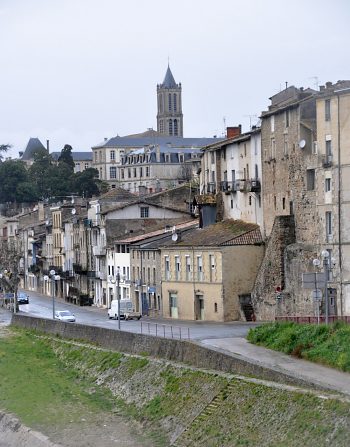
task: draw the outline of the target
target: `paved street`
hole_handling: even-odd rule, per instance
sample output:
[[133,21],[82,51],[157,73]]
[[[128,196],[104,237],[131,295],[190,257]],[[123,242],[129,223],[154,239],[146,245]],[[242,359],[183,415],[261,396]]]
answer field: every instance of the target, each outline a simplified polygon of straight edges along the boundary
[[[168,338],[179,338],[197,340],[216,338],[237,337],[245,337],[251,327],[256,326],[256,323],[235,322],[223,323],[217,323],[198,321],[194,322],[190,321],[176,320],[158,319],[143,317],[140,321],[135,320],[127,321],[121,320],[121,329],[125,331],[137,333],[147,333],[152,335],[165,336]],[[55,310],[62,310],[67,309],[75,314],[77,323],[90,325],[113,329],[118,329],[118,320],[109,320],[107,313],[107,309],[98,308],[91,306],[82,307],[67,303],[65,301],[55,298]],[[33,292],[29,292],[30,301],[29,305],[20,305],[20,312],[24,312],[36,316],[46,318],[52,318],[52,313],[53,303],[51,298]]]

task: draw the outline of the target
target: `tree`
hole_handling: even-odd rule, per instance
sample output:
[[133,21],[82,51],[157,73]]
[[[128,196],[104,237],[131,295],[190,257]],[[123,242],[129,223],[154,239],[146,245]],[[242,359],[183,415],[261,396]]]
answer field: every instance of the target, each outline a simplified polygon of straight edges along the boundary
[[63,163],[70,167],[72,172],[74,172],[75,163],[74,162],[72,154],[72,146],[66,144],[62,150],[60,155],[58,159],[59,164]]
[[76,193],[87,198],[100,194],[100,189],[104,187],[103,183],[98,178],[98,170],[93,168],[89,168],[81,172],[75,173],[73,187]]
[[0,269],[2,276],[0,280],[1,286],[6,292],[14,293],[15,298],[14,301],[14,312],[18,311],[17,296],[18,286],[20,281],[19,274],[19,264],[22,257],[23,259],[23,251],[21,241],[17,239],[18,240],[9,240],[11,241],[4,240],[0,241]]
[[[28,201],[29,197],[27,197],[23,188],[23,183],[27,183],[29,180],[27,171],[25,165],[22,161],[14,160],[7,160],[7,161],[0,163],[0,203],[11,202],[11,203],[18,202],[24,199],[26,199],[22,201]],[[32,191],[29,195],[34,194],[34,200],[36,200],[36,195],[32,188],[28,188]],[[20,190],[21,192],[21,198],[17,197]],[[31,196],[30,202],[32,198]]]
[[12,146],[9,144],[1,144],[0,147],[0,161],[1,161],[3,157],[2,153],[7,152]]
[[31,181],[37,189],[40,199],[44,199],[51,196],[51,178],[53,173],[52,170],[53,165],[51,156],[46,149],[38,149],[34,155],[34,163],[30,166],[29,171],[29,177]]

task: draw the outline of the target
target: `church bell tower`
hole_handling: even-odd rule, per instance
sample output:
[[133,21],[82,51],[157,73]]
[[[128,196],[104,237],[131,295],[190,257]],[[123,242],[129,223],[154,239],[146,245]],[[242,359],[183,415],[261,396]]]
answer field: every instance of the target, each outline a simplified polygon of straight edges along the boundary
[[169,64],[165,76],[163,83],[157,85],[157,130],[159,134],[166,136],[176,136],[183,137],[183,125],[182,102],[182,90],[181,83],[177,84],[170,69]]

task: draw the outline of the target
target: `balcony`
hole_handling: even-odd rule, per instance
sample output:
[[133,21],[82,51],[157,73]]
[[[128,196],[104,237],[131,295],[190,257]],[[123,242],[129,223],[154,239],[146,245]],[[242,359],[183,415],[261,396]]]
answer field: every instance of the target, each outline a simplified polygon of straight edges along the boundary
[[251,192],[260,192],[261,190],[261,185],[260,180],[256,179],[252,179],[250,183],[251,183]]
[[246,192],[247,190],[247,184],[246,180],[242,179],[235,181],[235,187],[236,191]]
[[207,193],[216,194],[216,183],[212,182],[211,183],[207,183]]
[[226,181],[222,181],[220,187],[221,185],[221,191],[226,192],[224,193],[228,194],[232,192],[236,192],[235,183],[235,182]]
[[104,246],[93,246],[93,255],[96,256],[105,256],[106,254],[106,247]]

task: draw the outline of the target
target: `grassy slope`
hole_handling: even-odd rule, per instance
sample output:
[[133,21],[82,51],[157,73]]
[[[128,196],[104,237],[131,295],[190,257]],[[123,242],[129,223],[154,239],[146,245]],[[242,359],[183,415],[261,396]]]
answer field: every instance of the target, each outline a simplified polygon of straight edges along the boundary
[[302,358],[317,362],[346,371],[350,372],[350,326],[342,323],[336,323],[332,325],[316,325],[289,323],[271,323],[260,326],[250,331],[247,338],[250,342]]
[[[189,429],[176,441],[176,446],[206,447],[261,446],[321,446],[326,445],[347,446],[350,433],[350,404],[330,399],[326,400],[310,395],[297,393],[231,379],[227,377],[173,366],[163,362],[155,362],[147,358],[132,357],[65,343],[59,340],[42,340],[25,331],[16,331],[11,338],[0,338],[0,407],[17,414],[23,422],[37,428],[67,423],[72,420],[79,421],[82,416],[98,418],[98,414],[117,410],[131,419],[142,423],[154,446],[168,446],[175,433],[179,434],[185,427]],[[221,398],[210,411],[206,410],[200,423],[190,423],[218,394]]]

